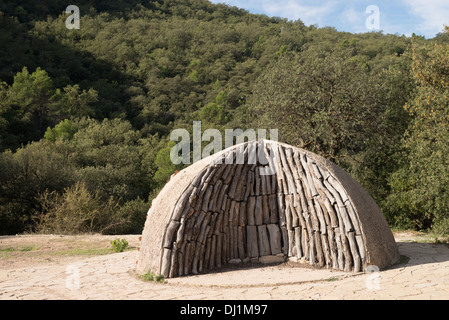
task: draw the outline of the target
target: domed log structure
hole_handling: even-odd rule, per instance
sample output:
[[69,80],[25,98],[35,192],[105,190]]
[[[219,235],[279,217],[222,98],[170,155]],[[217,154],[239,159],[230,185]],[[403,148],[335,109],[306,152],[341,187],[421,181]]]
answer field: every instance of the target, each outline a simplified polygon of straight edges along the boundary
[[307,261],[313,266],[356,272],[362,271],[371,264],[383,269],[399,262],[399,253],[393,236],[381,211],[369,194],[345,172],[333,163],[313,153],[284,144],[270,141],[259,141],[246,143],[232,147],[196,163],[174,175],[151,205],[144,229],[136,268],[137,272],[143,274],[149,271],[168,277],[172,277],[203,273],[220,268],[231,262],[247,261],[270,262],[283,261],[289,256]]

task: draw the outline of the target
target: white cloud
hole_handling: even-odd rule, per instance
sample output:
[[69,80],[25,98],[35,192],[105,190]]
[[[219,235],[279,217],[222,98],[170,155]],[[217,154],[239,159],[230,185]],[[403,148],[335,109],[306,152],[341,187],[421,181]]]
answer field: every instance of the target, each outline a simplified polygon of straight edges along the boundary
[[320,26],[324,26],[326,19],[326,17],[333,13],[338,4],[339,1],[317,1],[295,0],[262,0],[262,4],[264,12],[271,16],[278,16],[287,18],[293,20],[301,19],[306,25],[318,24]]
[[417,25],[417,29],[423,34],[427,36],[432,37],[437,33],[442,31],[445,25],[449,25],[449,1],[445,0],[403,0],[404,4],[408,6],[412,14],[421,18],[422,22]]

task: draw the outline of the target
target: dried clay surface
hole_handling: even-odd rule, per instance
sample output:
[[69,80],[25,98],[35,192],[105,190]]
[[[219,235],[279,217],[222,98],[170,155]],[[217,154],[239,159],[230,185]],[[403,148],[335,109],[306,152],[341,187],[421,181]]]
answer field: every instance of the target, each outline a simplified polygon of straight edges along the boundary
[[110,241],[118,236],[47,236],[36,235],[0,237],[0,300],[13,299],[39,300],[44,299],[118,299],[122,300],[139,299],[169,299],[218,300],[225,299],[238,300],[245,299],[249,300],[288,299],[300,300],[327,299],[449,299],[449,249],[447,245],[415,242],[416,234],[402,232],[394,234],[402,259],[401,263],[387,270],[371,273],[351,273],[313,268],[309,266],[290,262],[274,265],[233,266],[222,272],[167,279],[162,283],[144,281],[134,274],[139,242],[137,235],[117,237],[128,239],[132,250],[121,253],[113,253],[91,256],[82,251],[83,255],[71,254],[55,254],[77,246],[85,248],[91,246],[92,255],[97,247],[107,247]]

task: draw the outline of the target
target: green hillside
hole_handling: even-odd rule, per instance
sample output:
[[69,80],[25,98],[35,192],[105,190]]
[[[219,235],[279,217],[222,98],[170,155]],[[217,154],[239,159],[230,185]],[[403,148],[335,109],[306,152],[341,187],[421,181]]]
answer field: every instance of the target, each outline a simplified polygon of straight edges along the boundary
[[212,4],[205,0],[114,1],[101,0],[78,1],[81,17],[79,30],[70,30],[65,27],[67,2],[59,1],[23,1],[0,1],[0,208],[0,234],[34,231],[71,233],[82,232],[127,233],[140,232],[151,200],[175,171],[183,168],[170,163],[170,132],[178,127],[192,130],[193,121],[202,121],[203,128],[274,128],[279,129],[281,141],[303,147],[327,157],[344,168],[372,194],[392,226],[449,231],[448,169],[446,157],[449,139],[447,109],[449,67],[447,33],[430,40],[378,33],[351,34],[314,26],[306,26],[302,22],[251,14],[235,7]]

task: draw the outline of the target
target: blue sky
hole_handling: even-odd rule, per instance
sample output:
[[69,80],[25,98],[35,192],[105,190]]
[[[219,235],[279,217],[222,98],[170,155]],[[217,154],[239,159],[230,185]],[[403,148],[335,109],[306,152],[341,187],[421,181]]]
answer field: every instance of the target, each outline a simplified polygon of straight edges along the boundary
[[[382,0],[314,0],[210,0],[214,3],[223,3],[245,9],[253,13],[261,13],[271,16],[277,16],[294,20],[301,19],[307,26],[316,24],[320,27],[332,26],[338,30],[356,33],[380,30],[386,33],[397,34],[409,36],[413,33],[431,38],[443,30],[444,25],[449,25],[449,0],[392,0],[388,1]],[[378,13],[367,8],[378,8]]]

